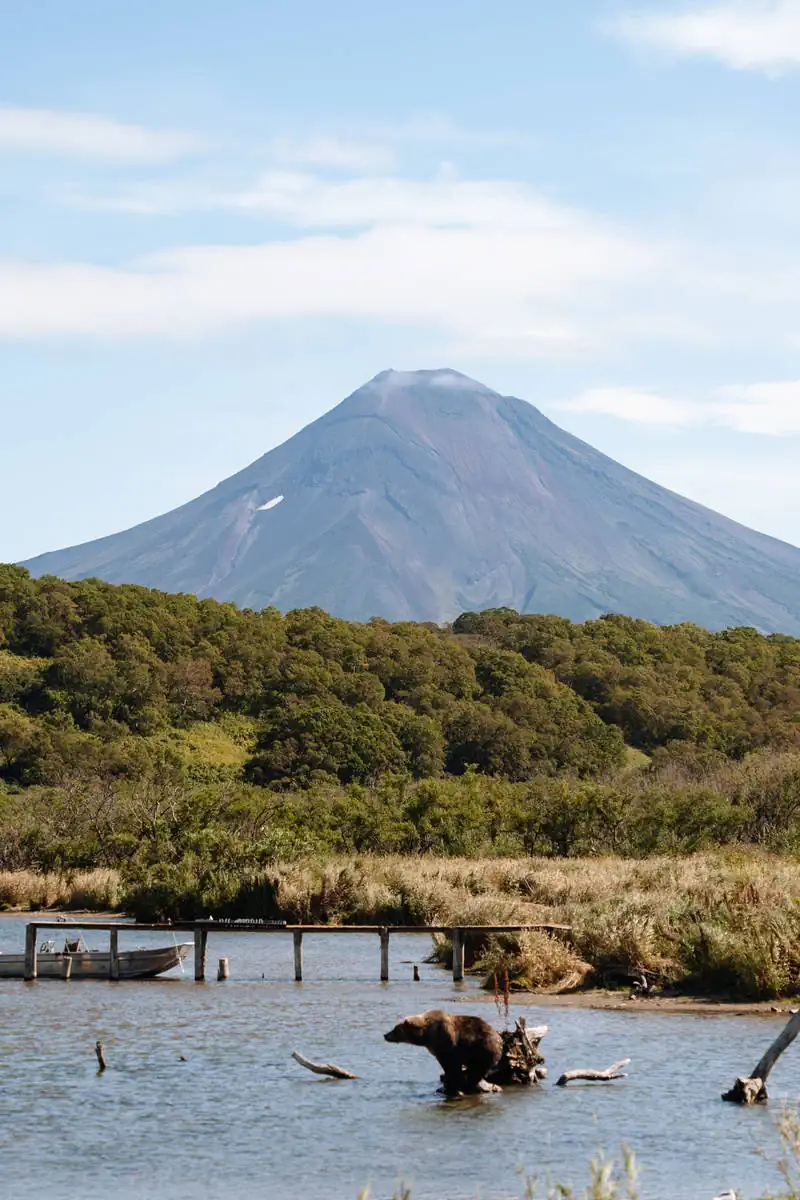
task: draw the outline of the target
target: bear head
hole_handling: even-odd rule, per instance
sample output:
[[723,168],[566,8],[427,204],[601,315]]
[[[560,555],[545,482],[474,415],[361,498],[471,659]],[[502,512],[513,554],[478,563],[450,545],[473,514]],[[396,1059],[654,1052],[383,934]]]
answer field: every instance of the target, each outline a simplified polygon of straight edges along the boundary
[[433,1010],[419,1015],[406,1017],[384,1036],[387,1042],[408,1044],[422,1046],[427,1044],[431,1023],[445,1015],[437,1010]]

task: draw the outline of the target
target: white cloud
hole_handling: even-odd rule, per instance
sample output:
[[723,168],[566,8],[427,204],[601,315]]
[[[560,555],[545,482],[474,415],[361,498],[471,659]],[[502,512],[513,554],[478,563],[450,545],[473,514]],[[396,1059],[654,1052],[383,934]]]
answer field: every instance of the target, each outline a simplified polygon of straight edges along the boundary
[[714,407],[719,422],[745,433],[761,433],[775,436],[800,433],[800,381],[782,381],[729,386],[717,390]]
[[696,418],[696,409],[689,402],[660,395],[651,391],[623,387],[590,389],[560,406],[563,410],[576,413],[609,415],[622,420],[648,424],[681,426],[693,422]]
[[84,213],[114,213],[141,216],[157,216],[174,215],[193,209],[202,209],[209,206],[199,200],[196,189],[176,182],[131,182],[123,188],[105,185],[94,186],[87,188],[75,183],[62,184],[48,189],[46,198],[52,203]]
[[[729,251],[699,241],[691,245],[637,235],[579,209],[555,202],[525,184],[507,180],[463,179],[444,172],[423,180],[377,173],[353,177],[286,169],[266,171],[250,185],[224,188],[196,179],[150,180],[101,190],[61,189],[56,198],[77,208],[145,215],[221,212],[260,221],[269,232],[250,245],[188,247],[154,259],[142,259],[110,269],[83,262],[31,268],[20,262],[0,264],[0,337],[33,338],[41,335],[184,337],[287,316],[344,316],[432,328],[450,352],[469,358],[571,358],[626,353],[633,345],[677,343],[708,348],[740,337],[741,329],[786,348],[788,311],[798,302],[800,273],[796,256],[782,245],[780,260],[764,262],[761,255],[731,266]],[[662,422],[669,403],[670,423],[686,420],[685,400],[648,395],[645,403],[617,393],[616,404],[638,405],[651,415],[636,419]],[[578,401],[608,406],[611,400],[601,393]],[[77,280],[76,303],[70,290]]]
[[724,2],[696,5],[678,11],[636,12],[620,16],[610,27],[612,32],[633,43],[653,47],[683,57],[710,57],[735,69],[763,70],[773,72],[800,67],[800,3],[796,0],[728,0]]
[[201,145],[199,139],[185,133],[154,130],[138,125],[122,123],[102,116],[42,109],[0,106],[0,151],[47,153],[96,159],[124,164],[155,164],[168,162],[199,149]]
[[392,148],[387,145],[332,136],[316,136],[308,138],[297,138],[283,137],[274,139],[268,148],[272,158],[283,163],[295,165],[369,172],[389,169],[394,165],[396,156]]
[[726,427],[741,433],[774,436],[800,434],[800,381],[779,381],[720,387],[701,397],[683,398],[664,396],[653,392],[624,387],[591,389],[560,406],[564,411],[607,415],[626,421],[667,426],[681,426],[705,424]]
[[494,314],[488,314],[485,322],[478,327],[454,331],[455,336],[442,347],[441,358],[453,361],[499,359],[504,360],[542,358],[557,359],[562,358],[573,359],[603,352],[606,347],[608,330],[604,325],[564,314],[559,320],[543,307],[537,312],[528,314],[526,321],[523,314],[506,312],[504,323],[494,323]]
[[449,227],[492,227],[507,229],[548,229],[559,235],[591,222],[580,213],[542,198],[528,186],[514,182],[461,180],[450,175],[418,180],[378,174],[335,180],[316,173],[285,170],[267,171],[251,185],[233,191],[186,183],[147,183],[88,193],[75,187],[59,192],[62,201],[90,211],[114,211],[151,214],[218,210],[249,214],[307,229],[353,229],[391,224]]
[[336,181],[305,173],[269,172],[253,188],[215,198],[220,206],[247,210],[308,228],[352,228],[382,224],[420,224],[442,227],[491,227],[509,230],[538,229],[559,236],[588,226],[589,222],[576,212],[543,199],[529,188],[513,182],[446,179],[417,180],[388,177],[368,177]]
[[390,142],[423,145],[446,145],[472,149],[485,149],[503,147],[513,147],[522,148],[531,144],[530,137],[514,131],[490,130],[459,126],[442,113],[422,113],[400,123],[367,125],[362,127],[364,135]]
[[660,266],[659,251],[579,212],[553,204],[514,184],[448,181],[419,182],[380,178],[331,183],[312,176],[272,174],[236,201],[274,219],[315,232],[257,244],[185,247],[115,268],[83,263],[36,265],[17,262],[0,263],[0,336],[11,338],[70,335],[97,337],[185,337],[229,328],[247,322],[309,316],[339,316],[432,327],[461,340],[494,347],[503,355],[511,342],[517,355],[570,354],[601,343],[610,299],[650,279]]

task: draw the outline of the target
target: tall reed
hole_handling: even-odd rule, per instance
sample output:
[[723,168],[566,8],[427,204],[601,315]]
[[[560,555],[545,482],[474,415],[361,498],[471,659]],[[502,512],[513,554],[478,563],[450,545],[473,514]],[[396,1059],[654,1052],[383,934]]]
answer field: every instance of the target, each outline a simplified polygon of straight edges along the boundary
[[122,893],[118,872],[109,869],[97,868],[91,870],[74,872],[38,874],[32,871],[10,871],[0,872],[0,910],[20,910],[35,911],[45,909],[82,909],[90,911],[114,910],[119,907]]

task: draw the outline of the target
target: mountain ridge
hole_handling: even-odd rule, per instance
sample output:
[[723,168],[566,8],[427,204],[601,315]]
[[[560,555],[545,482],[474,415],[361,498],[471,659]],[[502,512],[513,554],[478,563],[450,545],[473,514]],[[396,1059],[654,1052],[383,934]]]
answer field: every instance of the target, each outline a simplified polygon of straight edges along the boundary
[[739,524],[638,475],[557,426],[528,402],[501,394],[449,368],[427,371],[384,371],[292,437],[192,501],[126,531],[26,561],[33,574],[53,573],[71,579],[91,576],[234,601],[245,607],[321,607],[350,619],[386,618],[445,621],[470,608],[509,607],[524,611],[550,611],[579,621],[614,610],[668,624],[688,620],[714,628],[736,623],[800,635],[800,550]]

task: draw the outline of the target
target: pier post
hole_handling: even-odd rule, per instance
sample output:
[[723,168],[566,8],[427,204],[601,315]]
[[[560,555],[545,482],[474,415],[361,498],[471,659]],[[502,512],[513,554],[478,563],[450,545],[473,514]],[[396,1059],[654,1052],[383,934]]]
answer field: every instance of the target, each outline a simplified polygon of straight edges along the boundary
[[72,963],[72,959],[71,955],[64,955],[61,965],[61,978],[67,981],[71,979]]
[[195,981],[201,982],[205,981],[207,931],[203,929],[195,928],[194,933],[194,975]]
[[113,929],[109,931],[109,978],[114,981],[119,981],[119,976],[118,936],[118,929]]
[[385,928],[380,931],[380,978],[381,982],[387,982],[389,979],[389,930]]
[[227,958],[220,958],[218,964],[217,981],[226,981],[229,977],[229,963]]
[[24,980],[29,981],[36,980],[38,975],[37,948],[37,934],[38,930],[36,924],[29,923],[26,928],[25,956],[24,971]]
[[453,962],[453,981],[458,982],[462,981],[464,976],[464,931],[460,928],[454,928],[452,934]]
[[294,931],[293,935],[294,953],[294,977],[296,982],[302,982],[303,976],[303,936],[302,931]]

